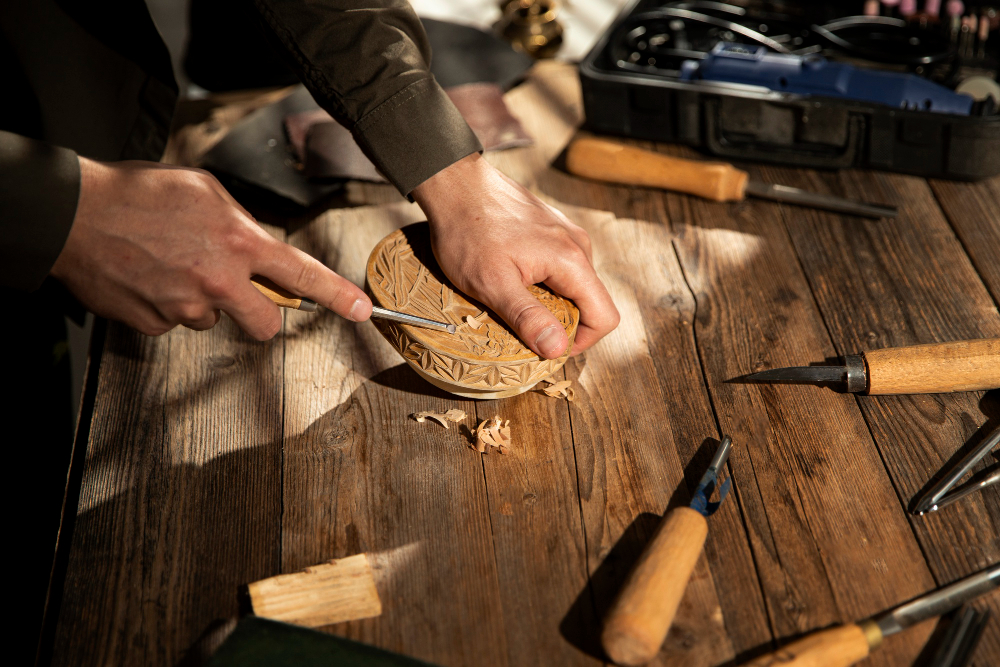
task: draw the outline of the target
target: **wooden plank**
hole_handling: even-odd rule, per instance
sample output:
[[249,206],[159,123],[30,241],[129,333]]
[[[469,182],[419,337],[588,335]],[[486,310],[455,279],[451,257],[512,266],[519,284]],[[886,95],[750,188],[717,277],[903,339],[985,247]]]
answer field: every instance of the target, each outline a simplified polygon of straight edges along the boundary
[[[411,371],[370,323],[355,325],[328,312],[312,314],[290,313],[285,355],[286,388],[281,571],[290,572],[319,561],[361,552],[374,552],[376,584],[384,609],[381,617],[331,626],[332,632],[445,666],[475,663],[508,664],[508,654],[482,465],[478,454],[468,450],[459,431],[428,422],[419,424],[408,416],[416,411],[460,408],[473,415],[472,402],[439,392]],[[290,237],[290,242],[319,258],[340,274],[362,285],[369,251],[388,233],[423,216],[415,205],[399,205],[332,210]]]
[[[696,329],[699,350],[721,426],[744,446],[734,450],[731,463],[775,635],[784,639],[831,624],[863,618],[933,587],[933,583],[854,398],[813,387],[750,385],[728,382],[734,378],[767,367],[791,365],[832,356],[833,349],[779,215],[770,203],[750,201],[738,204],[716,204],[678,195],[666,195],[686,280],[697,298]],[[917,653],[914,633],[905,639],[891,638],[872,664],[908,664]]]
[[178,329],[160,338],[147,338],[121,325],[111,325],[104,354],[63,600],[56,631],[53,664],[121,664],[174,665],[212,623],[238,614],[237,587],[270,574],[278,558],[280,422],[281,387],[278,344],[253,342],[226,319],[207,334]]
[[[625,219],[599,234],[601,240],[620,232],[631,246],[621,252],[628,256],[637,251],[644,261],[611,264],[614,275],[638,301],[644,341],[656,372],[658,387],[674,434],[673,443],[686,475],[686,488],[692,491],[713,452],[706,452],[705,438],[720,437],[697,354],[694,332],[695,299],[685,283],[675,254],[669,229],[662,224],[667,218],[660,194],[649,190],[609,186],[578,179],[554,166],[582,119],[579,81],[574,67],[546,62],[532,69],[527,82],[505,95],[505,101],[536,141],[536,147],[487,155],[489,159],[503,171],[564,203],[608,210]],[[734,496],[712,518],[705,548],[710,570],[701,561],[695,578],[714,581],[715,596],[702,592],[700,599],[708,602],[697,612],[692,612],[692,600],[685,602],[688,615],[699,614],[710,638],[715,621],[710,618],[719,604],[733,650],[742,656],[772,639],[742,517]],[[654,507],[626,531],[621,555],[614,558],[633,559],[656,525],[654,514],[663,512],[665,507]],[[667,641],[679,646],[699,632],[698,623],[689,617],[687,632],[673,634]],[[573,209],[561,206],[578,223],[590,217],[588,213],[575,218]],[[607,554],[598,543],[594,563]],[[633,264],[643,269],[630,277]],[[598,571],[599,578],[611,571],[610,567]],[[585,455],[584,462],[588,472],[591,464]],[[588,227],[592,235],[602,227]],[[625,574],[617,572],[617,584]]]
[[[876,222],[791,207],[782,209],[785,224],[839,355],[886,347],[1000,336],[1000,314],[962,244],[953,232],[924,180],[906,176],[847,171],[837,178],[824,178],[804,170],[765,169],[760,178],[854,198],[866,197],[898,205],[901,213],[897,220]],[[1000,423],[1000,405],[980,391],[951,394],[900,396],[863,396],[857,399],[891,476],[901,505],[905,507],[946,464]],[[910,521],[938,585],[948,583],[1000,561],[1000,489],[994,487],[945,509]],[[1000,662],[1000,626],[988,628],[979,654],[984,660]],[[1000,256],[1000,235],[977,237],[976,257]],[[987,602],[999,614],[999,594]],[[985,459],[975,470],[982,471],[988,465]]]
[[578,492],[576,462],[567,402],[533,392],[503,400],[475,402],[476,424],[497,415],[511,420],[512,446],[506,454],[492,453],[481,457],[485,478],[506,634],[511,665],[600,665],[600,659],[587,652],[581,634],[581,619],[592,619],[587,583],[587,559]]
[[1000,264],[997,260],[996,250],[1000,245],[1000,176],[982,182],[972,183],[938,180],[929,181],[932,190],[947,219],[955,231],[978,274],[990,292],[995,303],[1000,304]]
[[[595,265],[623,317],[620,326],[599,344],[567,365],[567,377],[576,381],[577,399],[570,407],[594,601],[598,616],[602,617],[664,512],[690,500],[673,425],[685,417],[670,413],[644,327],[644,312],[656,306],[664,291],[679,287],[664,270],[664,258],[675,261],[666,231],[657,223],[617,220],[612,214],[567,207],[567,213],[592,235]],[[727,633],[712,571],[701,557],[657,663],[665,665],[715,665],[731,659],[735,653]],[[714,428],[697,440],[715,436]]]

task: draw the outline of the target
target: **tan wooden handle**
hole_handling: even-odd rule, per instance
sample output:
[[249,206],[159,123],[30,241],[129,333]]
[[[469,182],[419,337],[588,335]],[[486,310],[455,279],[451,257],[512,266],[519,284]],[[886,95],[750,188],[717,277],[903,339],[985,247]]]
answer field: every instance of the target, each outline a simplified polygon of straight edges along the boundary
[[655,187],[692,194],[716,201],[736,201],[744,198],[748,174],[726,163],[695,161],[677,158],[604,140],[591,138],[580,138],[572,142],[567,153],[567,166],[570,173],[592,179],[624,184]]
[[744,667],[847,667],[867,657],[872,649],[881,643],[882,633],[874,623],[865,623],[866,628],[856,624],[843,625],[811,634],[772,653],[760,657],[744,665]]
[[614,662],[624,665],[642,665],[651,660],[659,650],[667,634],[704,544],[708,528],[706,519],[698,512],[689,508],[678,508],[668,514],[641,555],[607,614],[601,639],[605,652]]
[[877,350],[864,353],[867,370],[868,394],[901,394],[940,393],[991,389],[1000,387],[1000,338],[993,338]]
[[300,297],[277,285],[268,279],[261,276],[255,276],[250,279],[254,287],[280,307],[288,308],[305,311],[315,311],[318,305],[311,300]]

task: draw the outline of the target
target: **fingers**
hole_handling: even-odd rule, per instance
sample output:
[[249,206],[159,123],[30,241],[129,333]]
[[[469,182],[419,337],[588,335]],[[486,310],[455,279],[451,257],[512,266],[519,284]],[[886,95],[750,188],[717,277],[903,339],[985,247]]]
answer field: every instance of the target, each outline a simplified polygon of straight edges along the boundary
[[488,289],[480,292],[480,298],[507,322],[522,341],[539,356],[550,359],[559,357],[565,352],[568,345],[568,337],[563,327],[555,317],[523,284],[519,273],[515,267],[511,266],[508,271],[492,280]]
[[553,266],[544,283],[561,295],[574,301],[580,312],[580,320],[571,354],[576,355],[585,350],[616,328],[620,320],[620,315],[608,291],[600,280],[591,264],[580,255],[575,256],[571,254]]
[[282,328],[282,316],[280,310],[272,301],[262,294],[247,280],[245,286],[239,289],[232,298],[220,304],[222,309],[236,322],[238,326],[255,339],[262,341],[272,339]]
[[256,261],[254,270],[295,294],[310,299],[352,321],[364,321],[370,317],[372,310],[371,300],[359,287],[331,270],[320,262],[299,250],[276,240]]

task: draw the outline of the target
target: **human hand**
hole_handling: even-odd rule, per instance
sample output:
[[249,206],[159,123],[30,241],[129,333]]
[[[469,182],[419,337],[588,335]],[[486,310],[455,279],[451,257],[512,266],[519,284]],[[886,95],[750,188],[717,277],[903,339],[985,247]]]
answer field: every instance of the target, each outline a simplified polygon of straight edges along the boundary
[[586,232],[512,180],[496,170],[476,153],[451,165],[417,187],[411,194],[429,218],[434,255],[446,275],[461,291],[485,304],[501,316],[533,351],[545,358],[557,358],[565,352],[569,339],[557,319],[526,288],[530,285],[542,282],[561,295],[574,301],[581,312],[572,354],[580,354],[617,326],[620,316],[610,296],[592,266],[590,241]]
[[80,157],[81,177],[80,195],[75,219],[66,242],[51,271],[87,308],[99,315],[123,322],[148,335],[160,335],[180,324],[200,331],[216,325],[223,310],[245,331],[260,341],[277,335],[283,321],[278,308],[251,284],[250,277],[258,274],[349,319],[360,322],[370,317],[372,304],[362,290],[305,253],[269,236],[211,175],[204,171],[138,161],[103,163]]

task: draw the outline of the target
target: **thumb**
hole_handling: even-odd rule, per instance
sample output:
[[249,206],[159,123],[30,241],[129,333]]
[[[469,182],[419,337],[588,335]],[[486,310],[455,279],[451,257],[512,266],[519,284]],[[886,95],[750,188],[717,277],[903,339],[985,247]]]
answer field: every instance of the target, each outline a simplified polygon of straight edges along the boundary
[[554,359],[565,353],[569,343],[565,330],[558,320],[523,284],[515,274],[507,276],[493,285],[488,294],[481,294],[482,300],[511,326],[516,334],[530,349],[543,358]]

